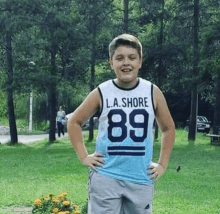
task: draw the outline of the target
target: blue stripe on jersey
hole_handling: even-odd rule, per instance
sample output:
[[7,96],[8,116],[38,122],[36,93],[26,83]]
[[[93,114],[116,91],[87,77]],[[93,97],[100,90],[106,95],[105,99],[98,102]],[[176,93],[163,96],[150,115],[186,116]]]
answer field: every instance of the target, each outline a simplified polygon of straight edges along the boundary
[[145,154],[145,152],[109,152],[107,153],[111,156],[113,155],[126,156],[144,156]]
[[145,154],[145,146],[108,146],[108,154],[110,155],[114,155],[131,156],[144,156]]
[[145,150],[145,146],[108,146],[108,150]]

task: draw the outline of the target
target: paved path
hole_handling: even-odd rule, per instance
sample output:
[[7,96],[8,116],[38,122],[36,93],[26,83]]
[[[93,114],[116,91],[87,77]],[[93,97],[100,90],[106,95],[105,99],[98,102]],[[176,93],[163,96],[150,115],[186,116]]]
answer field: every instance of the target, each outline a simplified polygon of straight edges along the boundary
[[0,213],[3,214],[31,214],[32,212],[32,207],[24,208],[26,207],[12,207],[10,208],[0,208]]
[[[42,135],[18,135],[18,142],[25,144],[31,143],[33,142],[40,141],[46,138],[48,139],[49,138],[49,134],[44,134]],[[4,144],[9,141],[10,141],[10,135],[0,135],[0,143]],[[68,137],[68,135],[66,132],[64,137]],[[56,138],[59,139],[57,134],[56,133]]]

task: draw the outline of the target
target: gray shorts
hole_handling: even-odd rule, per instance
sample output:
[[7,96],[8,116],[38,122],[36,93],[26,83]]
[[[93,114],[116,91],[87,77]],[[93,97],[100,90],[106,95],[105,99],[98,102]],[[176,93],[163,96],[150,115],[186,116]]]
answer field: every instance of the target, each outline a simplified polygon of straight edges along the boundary
[[98,173],[93,170],[90,171],[88,186],[89,190],[88,201],[88,214],[150,214],[152,211],[152,204],[154,188],[154,185],[145,185],[127,182],[102,175]]

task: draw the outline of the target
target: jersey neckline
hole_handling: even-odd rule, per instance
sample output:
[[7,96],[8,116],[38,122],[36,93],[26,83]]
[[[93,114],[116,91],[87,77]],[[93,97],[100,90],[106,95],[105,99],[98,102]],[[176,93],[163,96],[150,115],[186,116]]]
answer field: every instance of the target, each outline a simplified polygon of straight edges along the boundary
[[118,88],[121,90],[129,91],[134,89],[138,86],[140,82],[140,78],[138,78],[137,81],[136,85],[130,88],[124,88],[119,86],[115,83],[114,79],[112,79],[112,83]]

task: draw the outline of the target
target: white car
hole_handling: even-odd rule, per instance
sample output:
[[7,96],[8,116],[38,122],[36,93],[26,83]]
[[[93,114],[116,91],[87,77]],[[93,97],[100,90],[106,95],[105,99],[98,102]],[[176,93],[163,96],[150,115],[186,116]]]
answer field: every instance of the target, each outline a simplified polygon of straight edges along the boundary
[[[98,118],[99,117],[94,116],[93,118],[94,124],[94,128],[97,128],[99,123]],[[88,130],[89,128],[89,121],[88,119],[84,125],[83,125],[82,129],[84,130]],[[71,117],[72,113],[68,114],[67,113],[66,118],[69,119]]]
[[[209,133],[210,129],[210,123],[212,122],[208,121],[208,119],[204,116],[197,116],[197,131],[201,131],[204,132]],[[186,122],[186,128],[187,130],[189,129],[190,121],[190,117]]]

